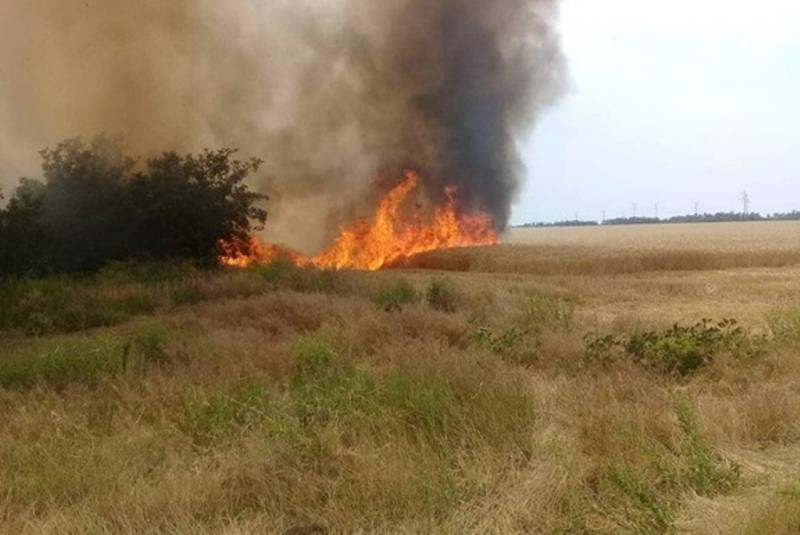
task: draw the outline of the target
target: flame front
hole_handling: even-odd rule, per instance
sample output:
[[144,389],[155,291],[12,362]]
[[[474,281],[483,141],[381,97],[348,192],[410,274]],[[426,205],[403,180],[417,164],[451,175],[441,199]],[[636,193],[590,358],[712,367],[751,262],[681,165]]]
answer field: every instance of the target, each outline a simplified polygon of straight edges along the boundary
[[283,258],[301,266],[311,266],[323,269],[376,271],[406,258],[433,250],[498,244],[499,240],[489,216],[482,213],[471,215],[458,214],[455,188],[445,189],[443,201],[431,210],[411,204],[419,187],[419,178],[415,173],[407,172],[404,180],[389,192],[379,203],[375,213],[371,218],[361,220],[343,229],[331,245],[317,256],[308,258],[274,245],[265,245],[254,239],[249,256],[230,254],[222,258],[223,263],[233,266],[245,267],[254,263],[263,263]]

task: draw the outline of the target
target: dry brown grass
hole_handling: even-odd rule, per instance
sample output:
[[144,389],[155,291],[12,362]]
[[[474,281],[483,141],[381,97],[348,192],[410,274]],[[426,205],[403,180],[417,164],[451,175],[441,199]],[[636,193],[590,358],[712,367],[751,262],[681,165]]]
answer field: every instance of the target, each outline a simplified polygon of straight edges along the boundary
[[[213,274],[195,273],[160,282],[117,274],[113,280],[73,282],[70,291],[92,303],[147,302],[104,324],[61,329],[34,338],[12,324],[0,336],[0,376],[26,368],[35,381],[12,382],[0,392],[0,532],[5,533],[672,533],[794,533],[798,525],[797,486],[800,476],[799,308],[800,269],[791,265],[792,247],[737,246],[723,265],[687,259],[682,248],[653,242],[620,258],[556,243],[434,254],[422,261],[441,271],[470,258],[468,267],[447,273],[412,270],[367,274],[295,273],[285,268]],[[692,324],[703,318],[738,318],[748,337],[768,336],[762,351],[748,358],[722,352],[696,373],[683,377],[662,374],[625,359],[607,363],[586,358],[586,339]],[[404,278],[418,297],[387,312],[374,299]],[[427,302],[429,284],[445,277],[454,307]],[[62,297],[35,287],[38,314],[55,314],[46,301]],[[96,370],[100,358],[123,364]],[[24,368],[26,359],[49,363]]]

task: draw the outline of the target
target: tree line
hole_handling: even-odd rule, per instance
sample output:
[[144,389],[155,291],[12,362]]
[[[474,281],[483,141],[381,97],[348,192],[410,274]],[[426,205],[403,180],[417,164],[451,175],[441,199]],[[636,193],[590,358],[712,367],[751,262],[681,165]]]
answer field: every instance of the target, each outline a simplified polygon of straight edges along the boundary
[[120,141],[102,135],[87,143],[78,138],[61,142],[55,148],[42,150],[42,180],[21,179],[0,213],[0,277],[90,272],[116,261],[177,259],[208,265],[214,265],[222,252],[222,242],[227,242],[226,253],[233,247],[243,254],[248,253],[250,235],[264,226],[268,214],[262,206],[267,197],[250,190],[245,181],[259,171],[262,161],[257,159],[237,160],[234,149],[205,150],[196,156],[167,152],[142,164],[123,153]]
[[606,225],[610,226],[621,225],[670,224],[683,223],[712,223],[746,221],[800,221],[800,211],[796,211],[763,215],[756,212],[746,214],[734,212],[723,212],[675,216],[667,219],[651,217],[626,217],[607,219],[602,221],[592,220],[576,220],[547,223],[538,222],[521,225],[517,228],[571,227],[595,226]]

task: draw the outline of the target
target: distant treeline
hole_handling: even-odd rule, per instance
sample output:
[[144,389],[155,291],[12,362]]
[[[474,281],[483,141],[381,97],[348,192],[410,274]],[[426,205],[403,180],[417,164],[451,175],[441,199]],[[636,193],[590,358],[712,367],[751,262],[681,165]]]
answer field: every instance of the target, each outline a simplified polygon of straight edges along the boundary
[[42,152],[43,181],[22,179],[0,214],[0,277],[62,273],[91,272],[115,261],[179,259],[201,264],[214,264],[222,251],[221,242],[227,241],[244,253],[249,246],[249,236],[264,224],[267,214],[259,205],[266,197],[248,190],[245,180],[259,169],[261,162],[255,159],[244,161],[234,160],[234,149],[206,150],[202,154],[182,156],[170,151],[141,165],[123,153],[118,142],[106,136],[100,136],[88,145],[77,139],[68,140]]
[[800,221],[800,210],[787,213],[778,213],[763,215],[759,213],[753,213],[745,214],[733,212],[723,212],[676,216],[670,218],[638,217],[619,218],[607,219],[603,221],[585,220],[562,221],[550,223],[531,223],[518,226],[517,228],[571,227],[578,227],[608,225],[635,225],[689,223],[712,223],[746,221]]

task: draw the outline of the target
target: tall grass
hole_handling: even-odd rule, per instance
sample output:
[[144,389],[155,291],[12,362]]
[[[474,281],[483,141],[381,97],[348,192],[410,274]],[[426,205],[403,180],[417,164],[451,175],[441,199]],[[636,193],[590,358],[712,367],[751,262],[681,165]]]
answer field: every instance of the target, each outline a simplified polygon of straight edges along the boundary
[[[203,271],[184,266],[116,266],[96,278],[11,282],[4,285],[0,353],[0,530],[12,533],[640,533],[710,532],[718,525],[740,533],[790,533],[797,521],[793,487],[800,430],[800,398],[792,308],[768,313],[800,287],[794,269],[611,276],[569,276],[557,270],[575,259],[554,247],[539,264],[522,265],[541,250],[522,251],[507,274],[401,272],[325,273],[280,263],[243,270]],[[601,366],[586,358],[585,334],[612,333],[611,362]],[[507,270],[507,249],[465,252],[482,271]],[[740,325],[697,324],[707,316],[741,318]],[[549,263],[558,278],[519,274]],[[700,354],[700,367],[680,367]],[[775,336],[762,344],[767,325]]]

